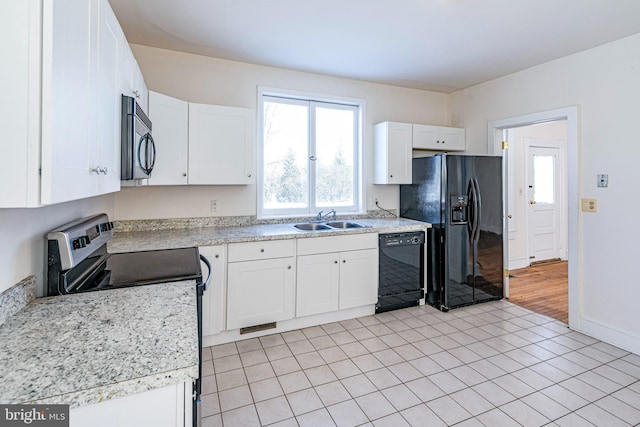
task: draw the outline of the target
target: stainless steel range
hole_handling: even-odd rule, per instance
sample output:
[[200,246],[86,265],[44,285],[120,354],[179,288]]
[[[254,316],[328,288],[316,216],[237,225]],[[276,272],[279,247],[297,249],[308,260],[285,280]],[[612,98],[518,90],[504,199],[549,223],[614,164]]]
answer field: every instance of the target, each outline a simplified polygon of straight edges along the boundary
[[[146,285],[160,285],[167,282],[187,280],[194,280],[197,288],[196,297],[198,324],[199,356],[199,377],[194,386],[194,427],[197,423],[201,389],[202,367],[202,297],[208,285],[211,274],[210,262],[201,255],[196,247],[111,254],[107,253],[107,242],[112,236],[113,224],[105,213],[79,219],[66,224],[47,234],[47,296],[82,292],[99,291],[118,288]],[[204,262],[209,270],[207,279],[203,280],[200,261]]]

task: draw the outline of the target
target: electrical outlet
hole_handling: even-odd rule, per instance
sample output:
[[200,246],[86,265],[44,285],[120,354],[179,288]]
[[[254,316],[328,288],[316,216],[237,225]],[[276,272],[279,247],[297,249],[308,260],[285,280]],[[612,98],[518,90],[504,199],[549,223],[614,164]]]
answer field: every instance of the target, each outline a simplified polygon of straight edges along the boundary
[[593,213],[597,212],[597,200],[595,199],[582,199],[582,211],[585,212],[589,212]]
[[211,200],[211,212],[214,213],[220,213],[222,208],[221,203],[219,200]]

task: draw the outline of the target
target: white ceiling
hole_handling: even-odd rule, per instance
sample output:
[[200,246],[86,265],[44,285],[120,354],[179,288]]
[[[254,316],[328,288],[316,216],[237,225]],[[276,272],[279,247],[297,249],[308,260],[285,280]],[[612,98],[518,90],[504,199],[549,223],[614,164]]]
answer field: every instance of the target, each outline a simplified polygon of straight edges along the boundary
[[139,44],[233,60],[434,91],[451,92],[640,32],[640,0],[278,0],[109,0],[130,43]]

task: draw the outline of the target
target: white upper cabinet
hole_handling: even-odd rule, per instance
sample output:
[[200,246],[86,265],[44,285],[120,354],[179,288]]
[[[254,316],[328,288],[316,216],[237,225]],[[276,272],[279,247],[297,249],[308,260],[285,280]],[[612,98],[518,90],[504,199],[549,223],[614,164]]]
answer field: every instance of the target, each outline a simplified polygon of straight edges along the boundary
[[149,117],[153,124],[153,133],[158,152],[158,158],[148,185],[240,185],[254,182],[254,123],[252,109],[191,103],[150,91]]
[[0,50],[3,57],[11,59],[11,67],[0,67],[2,127],[11,147],[0,162],[0,182],[11,183],[10,187],[0,192],[0,207],[32,207],[90,197],[120,190],[120,120],[124,54],[126,39],[107,0],[13,0],[0,3]]
[[188,140],[189,136],[188,127],[189,104],[184,101],[151,91],[149,91],[149,117],[153,126],[153,135],[158,155],[151,177],[148,181],[149,185],[188,185]]
[[96,67],[95,98],[96,104],[95,127],[95,135],[90,135],[88,140],[89,144],[95,151],[94,159],[97,168],[101,167],[103,172],[97,176],[97,189],[93,189],[96,194],[101,194],[118,191],[120,187],[121,119],[121,89],[122,54],[124,47],[128,45],[121,28],[108,2],[101,0],[99,9],[98,40],[96,53],[97,61]]
[[374,125],[374,184],[410,184],[412,179],[412,125],[405,123],[385,122]]
[[123,52],[123,81],[122,94],[136,98],[136,102],[140,105],[145,113],[148,113],[149,103],[149,91],[144,81],[142,73],[129,45],[125,43],[125,46]]
[[96,154],[89,141],[89,137],[97,137],[90,133],[97,120],[95,107],[89,103],[95,85],[93,68],[97,63],[97,58],[91,57],[97,53],[96,38],[97,1],[72,0],[64,2],[43,1],[42,88],[42,177],[41,200],[45,205],[91,196],[97,186],[97,172],[90,171],[100,164],[92,163]]
[[250,184],[255,181],[254,172],[254,129],[252,111],[245,108],[231,107],[189,103],[189,184],[227,185]]
[[424,125],[413,124],[413,149],[420,149],[444,151],[463,151],[466,149],[465,138],[465,129],[459,128]]
[[41,75],[42,6],[40,1],[13,0],[0,2],[0,57],[9,61],[11,66],[0,66],[0,126],[2,133],[0,164],[0,207],[31,207],[40,205],[40,169]]

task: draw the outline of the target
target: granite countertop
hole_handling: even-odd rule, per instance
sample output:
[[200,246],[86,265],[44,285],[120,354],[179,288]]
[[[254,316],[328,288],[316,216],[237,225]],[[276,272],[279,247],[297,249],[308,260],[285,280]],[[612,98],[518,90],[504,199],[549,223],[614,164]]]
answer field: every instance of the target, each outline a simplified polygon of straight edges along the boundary
[[195,380],[198,376],[198,347],[195,284],[192,280],[171,283],[125,288],[36,299],[0,326],[0,403],[52,403],[68,404],[75,407],[142,392],[172,384]]
[[373,233],[385,233],[415,230],[426,230],[431,224],[402,218],[376,218],[374,219],[356,219],[348,221],[361,223],[365,228],[323,230],[317,231],[299,231],[293,227],[293,223],[250,225],[231,227],[206,227],[175,229],[165,229],[141,231],[117,232],[108,243],[108,251],[113,253],[200,246],[209,246],[230,243],[271,240],[309,238],[352,234]]

